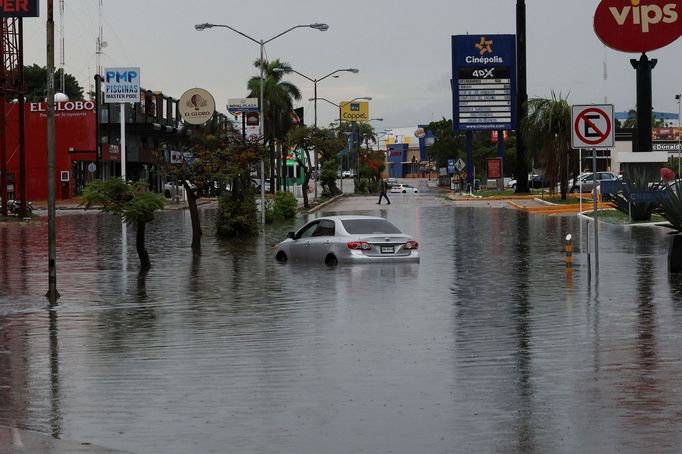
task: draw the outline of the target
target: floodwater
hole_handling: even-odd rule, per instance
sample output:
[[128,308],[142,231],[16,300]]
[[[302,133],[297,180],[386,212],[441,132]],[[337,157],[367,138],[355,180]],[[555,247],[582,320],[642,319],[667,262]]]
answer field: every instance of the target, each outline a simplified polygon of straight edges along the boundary
[[[587,278],[585,227],[575,216],[555,217],[530,215],[510,209],[458,207],[433,195],[412,196],[391,195],[391,207],[374,205],[375,199],[355,199],[333,206],[337,211],[383,215],[420,241],[421,264],[336,267],[275,263],[270,256],[273,245],[306,219],[301,218],[272,228],[255,240],[227,241],[216,239],[211,228],[215,211],[207,207],[200,212],[205,226],[202,256],[192,256],[189,212],[168,210],[160,214],[146,232],[154,268],[140,276],[131,229],[123,249],[120,221],[106,214],[72,211],[58,216],[58,305],[50,309],[44,295],[47,289],[46,223],[0,224],[0,424],[38,431],[57,437],[140,453],[449,453],[453,452],[602,453],[679,452],[682,441],[682,281],[667,274],[668,235],[661,228],[600,226],[600,275]],[[562,242],[568,232],[576,238],[573,272],[566,272]]]

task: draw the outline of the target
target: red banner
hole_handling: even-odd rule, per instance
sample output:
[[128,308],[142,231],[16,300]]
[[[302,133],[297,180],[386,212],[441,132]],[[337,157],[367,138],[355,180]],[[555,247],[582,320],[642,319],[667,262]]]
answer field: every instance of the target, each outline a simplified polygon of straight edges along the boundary
[[488,158],[486,162],[487,166],[487,179],[498,179],[502,178],[502,158]]

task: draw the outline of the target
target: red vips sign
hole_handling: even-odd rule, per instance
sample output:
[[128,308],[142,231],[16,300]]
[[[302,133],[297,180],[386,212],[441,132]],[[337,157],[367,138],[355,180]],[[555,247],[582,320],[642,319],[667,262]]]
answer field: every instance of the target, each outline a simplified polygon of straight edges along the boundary
[[673,42],[682,35],[682,21],[680,17],[682,0],[602,0],[595,13],[594,26],[596,34],[605,45],[616,50],[635,53],[651,51],[665,46]]
[[39,17],[39,0],[0,0],[0,17]]

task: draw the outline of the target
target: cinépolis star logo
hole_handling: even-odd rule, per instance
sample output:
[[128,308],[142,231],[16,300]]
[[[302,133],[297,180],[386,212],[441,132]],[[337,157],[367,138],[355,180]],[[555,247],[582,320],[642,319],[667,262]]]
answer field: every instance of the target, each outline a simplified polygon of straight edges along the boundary
[[485,36],[481,36],[480,41],[479,43],[475,44],[475,47],[480,51],[479,55],[484,55],[486,52],[492,54],[493,52],[492,48],[493,40],[486,40]]

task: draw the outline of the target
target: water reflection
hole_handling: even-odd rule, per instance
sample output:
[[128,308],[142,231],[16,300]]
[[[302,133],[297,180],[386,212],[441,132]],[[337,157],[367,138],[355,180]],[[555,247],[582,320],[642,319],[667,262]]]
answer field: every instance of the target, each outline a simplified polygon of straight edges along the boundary
[[[133,243],[122,258],[120,224],[109,216],[79,213],[60,217],[58,282],[62,295],[58,309],[45,310],[45,225],[0,227],[0,423],[135,452],[155,453],[224,452],[226,445],[236,452],[455,452],[464,449],[471,452],[673,452],[681,445],[682,369],[679,362],[680,284],[666,273],[667,236],[654,229],[606,228],[601,231],[601,281],[588,283],[583,249],[576,248],[573,282],[567,281],[563,246],[566,233],[580,234],[577,218],[532,216],[509,209],[454,208],[434,198],[397,199],[383,214],[418,240],[423,258],[421,264],[323,267],[306,264],[278,264],[271,259],[272,246],[309,218],[305,216],[267,230],[265,236],[237,241],[220,240],[206,227],[200,255],[191,253],[191,226],[186,212],[163,212],[148,230],[153,269],[140,274]],[[204,226],[210,226],[216,212],[203,209]],[[358,214],[379,214],[374,205]]]

